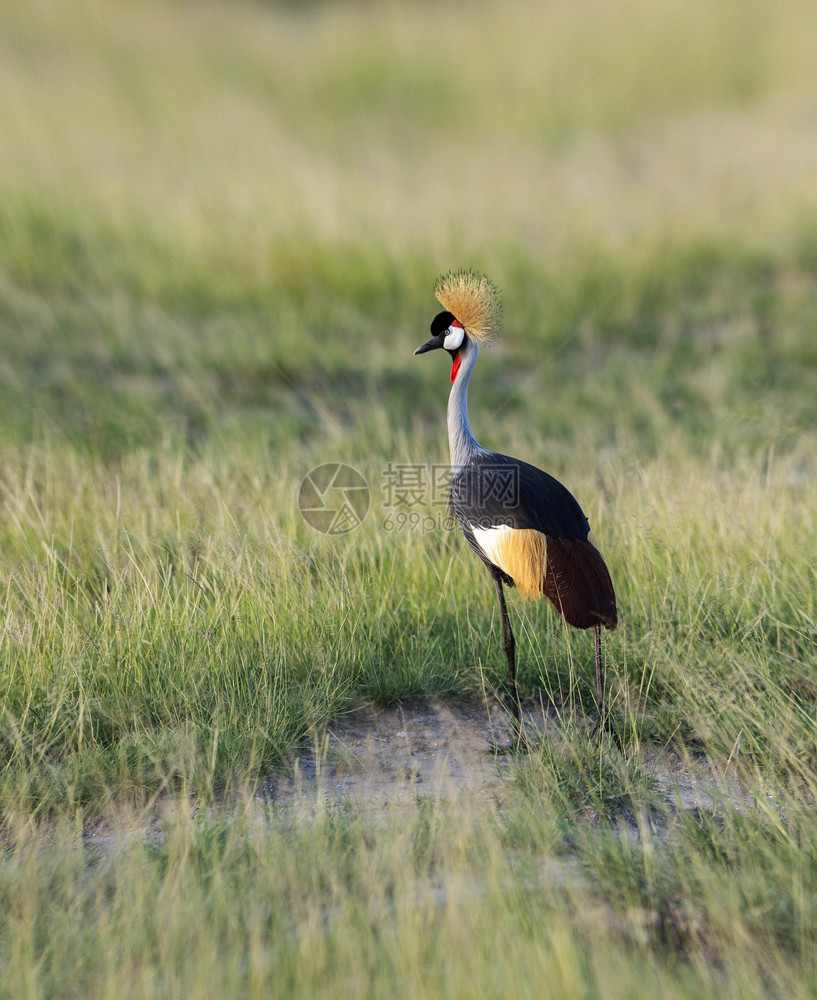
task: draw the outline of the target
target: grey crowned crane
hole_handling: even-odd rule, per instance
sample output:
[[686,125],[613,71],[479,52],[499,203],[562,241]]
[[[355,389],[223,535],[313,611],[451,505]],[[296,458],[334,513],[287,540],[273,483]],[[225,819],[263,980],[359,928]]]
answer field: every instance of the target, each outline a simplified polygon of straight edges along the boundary
[[420,354],[442,348],[451,356],[451,387],[447,415],[451,465],[450,504],[468,542],[487,567],[496,588],[508,666],[516,736],[520,735],[521,711],[516,684],[515,640],[508,615],[503,586],[515,587],[526,597],[546,596],[568,624],[579,629],[593,629],[595,657],[598,719],[592,733],[604,722],[601,628],[614,629],[617,623],[616,599],[610,575],[579,503],[559,481],[531,464],[481,448],[470,431],[466,391],[479,355],[479,345],[491,337],[499,307],[497,289],[488,279],[471,271],[456,271],[438,279],[434,291],[443,309],[430,324],[431,338],[413,353]]

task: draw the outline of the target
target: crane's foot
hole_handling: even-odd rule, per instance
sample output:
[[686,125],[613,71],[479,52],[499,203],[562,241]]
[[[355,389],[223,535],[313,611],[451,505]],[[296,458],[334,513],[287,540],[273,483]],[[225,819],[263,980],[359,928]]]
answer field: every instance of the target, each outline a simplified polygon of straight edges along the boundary
[[505,756],[521,754],[529,752],[531,748],[525,735],[521,733],[518,737],[514,737],[509,743],[501,743],[495,740],[489,741],[488,748],[489,752],[494,756]]
[[518,752],[527,752],[531,749],[528,740],[520,704],[514,688],[511,707],[512,715],[509,725],[512,743],[512,747]]
[[609,736],[614,744],[620,751],[623,750],[621,738],[617,729],[609,726],[609,716],[601,710],[598,710],[597,718],[588,735],[588,741],[600,743],[605,734]]
[[588,735],[588,741],[591,742],[595,740],[600,740],[606,729],[606,725],[603,716],[599,714]]
[[489,743],[490,752],[494,755],[501,755],[503,756],[513,754],[526,753],[530,751],[531,747],[523,725],[517,718],[513,717],[508,722],[510,741],[507,743],[501,743],[493,738]]

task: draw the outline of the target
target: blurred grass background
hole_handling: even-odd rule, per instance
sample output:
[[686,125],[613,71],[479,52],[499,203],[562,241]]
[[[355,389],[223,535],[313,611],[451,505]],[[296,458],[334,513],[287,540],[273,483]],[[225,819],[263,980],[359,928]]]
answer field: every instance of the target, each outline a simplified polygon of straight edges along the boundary
[[[631,3],[614,11],[601,4],[329,4],[81,3],[69,10],[47,2],[3,14],[5,168],[0,178],[3,518],[5,745],[9,760],[43,761],[173,730],[222,731],[219,768],[274,762],[317,721],[356,701],[481,690],[480,670],[501,686],[501,663],[494,663],[491,590],[454,536],[384,532],[381,488],[388,463],[446,461],[444,373],[411,355],[433,316],[432,277],[450,267],[477,266],[504,289],[505,335],[483,358],[472,395],[472,420],[482,442],[547,467],[578,493],[612,563],[625,624],[610,649],[624,689],[656,671],[653,634],[691,693],[684,709],[657,684],[640,704],[636,730],[656,737],[707,730],[696,685],[710,648],[687,640],[718,618],[728,648],[736,628],[774,641],[757,654],[808,693],[813,687],[813,572],[806,554],[815,531],[817,152],[813,18],[807,5]],[[339,541],[311,533],[294,510],[298,482],[314,464],[340,460],[360,468],[373,487],[373,510],[364,528]],[[583,677],[581,637],[566,637],[546,608],[519,606],[528,630],[527,691]],[[734,718],[718,739],[728,748],[745,727]],[[465,625],[462,610],[474,605],[477,625]]]
[[[32,764],[175,729],[222,733],[220,766],[269,763],[304,738],[309,725],[358,700],[482,690],[475,664],[501,686],[493,649],[491,589],[453,536],[384,533],[380,486],[388,463],[446,461],[444,373],[411,355],[434,313],[432,277],[450,267],[477,266],[505,290],[505,337],[484,356],[472,396],[472,420],[483,443],[544,465],[577,491],[612,562],[625,625],[610,649],[624,689],[656,671],[653,634],[691,693],[684,708],[657,683],[638,709],[637,731],[657,737],[705,730],[697,684],[710,639],[687,643],[717,620],[728,648],[736,632],[764,636],[758,657],[813,691],[813,571],[806,554],[815,531],[817,147],[813,18],[807,5],[631,3],[614,11],[601,4],[337,4],[83,3],[68,9],[47,2],[3,13],[5,168],[0,178],[3,554],[6,755]],[[298,482],[314,464],[340,460],[359,467],[373,487],[373,510],[364,528],[339,541],[310,533],[294,510]],[[542,606],[525,607],[528,685],[575,682],[570,638]],[[717,739],[728,748],[745,726],[735,718]]]
[[280,374],[284,372],[350,432],[365,455],[373,450],[364,424],[374,402],[386,401],[390,432],[412,424],[439,430],[440,385],[408,355],[428,323],[430,277],[453,266],[474,265],[491,274],[506,293],[506,335],[500,353],[484,358],[481,401],[489,413],[568,336],[582,328],[556,360],[542,369],[490,428],[499,442],[527,431],[537,447],[547,429],[551,449],[589,429],[595,440],[655,452],[669,431],[704,449],[716,438],[731,447],[801,449],[814,424],[813,289],[816,226],[813,25],[807,4],[729,3],[708,7],[632,2],[615,12],[602,4],[364,4],[101,4],[90,1],[65,9],[46,3],[6,11],[3,30],[5,163],[2,180],[4,437],[20,443],[43,431],[112,457],[171,435],[197,442],[258,440],[298,447],[331,429]]
[[[494,912],[503,914],[504,971],[520,996],[532,986],[522,967],[559,968],[554,996],[709,995],[807,995],[815,980],[810,815],[814,800],[817,608],[813,554],[817,546],[817,13],[806,1],[651,2],[291,3],[40,1],[0,12],[2,167],[0,174],[0,759],[4,854],[0,898],[11,919],[5,962],[16,996],[59,996],[61,962],[83,953],[82,988],[118,998],[122,979],[175,996],[207,995],[215,977],[231,995],[264,995],[276,971],[294,992],[318,993],[335,961],[340,992],[365,982],[372,996],[408,989],[411,955],[431,970],[412,995],[492,995]],[[433,277],[461,265],[487,272],[504,290],[504,335],[482,358],[471,391],[471,418],[481,443],[544,466],[577,493],[611,563],[623,625],[608,642],[610,694],[626,757],[587,758],[568,709],[594,703],[588,636],[566,633],[546,607],[515,602],[522,691],[564,704],[565,743],[515,767],[521,791],[498,827],[474,815],[447,835],[432,802],[373,836],[369,822],[329,811],[323,826],[271,829],[291,846],[266,841],[182,819],[166,843],[126,857],[121,878],[101,878],[70,847],[88,816],[155,803],[158,789],[213,802],[312,741],[315,726],[361,702],[502,691],[506,679],[491,586],[456,533],[383,530],[383,473],[389,462],[445,462],[445,366],[411,356],[436,311]],[[651,743],[700,756],[754,784],[756,810],[746,822],[728,801],[712,822],[677,821],[672,839],[644,853],[591,817],[614,822],[625,799],[647,844],[660,802],[639,776],[639,748]],[[370,893],[471,866],[487,886],[464,944],[456,907],[438,911],[447,948],[431,953],[424,944],[425,902],[370,951]],[[296,512],[297,485],[313,465],[340,460],[359,468],[374,490],[367,522],[342,539],[315,535]],[[201,924],[200,977],[173,944],[189,933],[193,910],[173,909],[170,951],[136,936],[121,953],[122,915],[108,904],[148,872],[149,890],[132,902],[133,926],[185,898],[223,930],[221,952]],[[584,912],[593,888],[566,903],[528,893],[541,852],[566,851],[629,930],[622,940]],[[262,920],[267,897],[250,893],[245,924],[266,929],[245,948],[230,914],[230,892],[248,883],[297,902],[293,924]],[[329,883],[338,915],[311,967],[302,954],[326,919],[319,892]],[[373,873],[371,884],[333,881],[347,858]],[[54,867],[36,839],[46,820],[57,824]],[[421,853],[401,869],[403,823]],[[480,991],[467,976],[468,953],[484,956]],[[146,948],[156,961],[134,973]],[[545,920],[547,946],[531,932]],[[51,898],[72,918],[57,922]]]

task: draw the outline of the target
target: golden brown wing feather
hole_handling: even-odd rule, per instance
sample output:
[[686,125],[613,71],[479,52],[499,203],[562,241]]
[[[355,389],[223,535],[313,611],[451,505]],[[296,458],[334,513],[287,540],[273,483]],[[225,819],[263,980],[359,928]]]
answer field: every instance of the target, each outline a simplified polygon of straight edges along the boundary
[[571,540],[547,536],[534,529],[517,529],[498,533],[488,553],[491,560],[513,580],[514,584],[525,597],[533,597],[544,593],[569,624],[583,630],[599,623],[612,630],[617,624],[616,599],[609,571],[599,550],[588,540]]

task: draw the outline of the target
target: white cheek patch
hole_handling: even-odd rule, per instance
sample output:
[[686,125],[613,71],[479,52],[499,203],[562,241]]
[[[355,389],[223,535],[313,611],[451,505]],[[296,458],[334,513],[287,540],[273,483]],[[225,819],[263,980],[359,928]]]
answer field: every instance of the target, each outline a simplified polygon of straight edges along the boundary
[[464,330],[462,326],[452,324],[448,329],[444,340],[443,345],[446,350],[455,350],[461,346],[464,338]]

